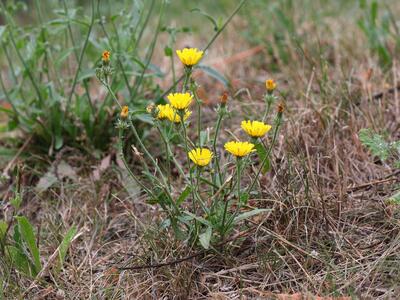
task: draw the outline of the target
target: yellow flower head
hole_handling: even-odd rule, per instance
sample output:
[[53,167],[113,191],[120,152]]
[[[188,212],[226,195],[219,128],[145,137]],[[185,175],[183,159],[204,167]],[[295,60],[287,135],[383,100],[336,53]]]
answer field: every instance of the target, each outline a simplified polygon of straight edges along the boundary
[[129,113],[129,109],[128,106],[123,106],[120,113],[120,117],[124,119],[128,117]]
[[192,95],[189,94],[191,93],[172,93],[167,96],[167,97],[169,101],[173,108],[180,110],[187,109],[191,103],[192,101]]
[[251,143],[247,142],[243,142],[232,141],[225,143],[224,147],[226,151],[237,157],[242,157],[247,155],[254,150],[255,145]]
[[106,50],[105,51],[104,50],[102,54],[102,58],[103,62],[104,62],[108,63],[110,59],[110,51]]
[[272,92],[276,89],[277,86],[274,80],[272,79],[267,79],[265,83],[267,91],[271,93]]
[[[157,118],[161,120],[167,119],[172,122],[176,123],[180,123],[181,122],[181,118],[177,110],[176,110],[169,104],[164,104],[166,105],[159,104],[161,105],[157,105],[157,109],[158,113],[157,114]],[[186,109],[185,111],[184,118],[185,122],[188,119],[192,112]]]
[[203,55],[203,51],[201,51],[196,48],[185,48],[182,50],[176,50],[176,52],[178,56],[181,61],[185,66],[190,67],[197,64],[199,62]]
[[253,137],[263,137],[272,127],[272,126],[259,121],[242,121],[241,124],[242,129],[250,136]]
[[213,156],[213,154],[209,149],[205,148],[198,148],[191,150],[188,154],[190,159],[197,165],[202,167],[208,165],[210,162]]

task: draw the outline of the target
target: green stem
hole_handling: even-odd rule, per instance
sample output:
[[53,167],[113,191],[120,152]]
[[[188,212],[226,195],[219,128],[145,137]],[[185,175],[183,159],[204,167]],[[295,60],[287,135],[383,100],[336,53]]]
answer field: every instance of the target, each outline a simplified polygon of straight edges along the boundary
[[173,82],[177,81],[176,80],[176,74],[174,64],[174,57],[175,56],[171,55],[171,66],[172,72]]
[[[76,45],[72,30],[72,29],[69,16],[68,7],[66,3],[66,0],[63,0],[64,11],[66,16],[67,16],[67,23],[68,33],[70,37],[71,43],[73,47],[74,51],[75,58],[79,64],[79,54]],[[83,83],[85,90],[86,95],[88,99],[89,104],[91,108],[92,114],[93,116],[95,113],[95,109],[91,99],[89,89],[88,84],[86,80],[83,80]]]
[[191,86],[191,90],[196,102],[197,108],[197,124],[198,142],[198,147],[201,148],[202,148],[201,139],[201,102],[197,95],[195,88],[195,84],[194,84],[192,85]]
[[17,46],[14,38],[13,29],[15,25],[12,19],[7,13],[7,11],[3,1],[0,1],[1,10],[2,10],[5,17],[10,24],[9,33],[10,39],[16,52],[19,59],[23,65],[25,71],[32,84],[40,102],[43,107],[44,103],[44,100],[41,95],[40,90],[37,84],[29,67],[23,58],[22,55]]
[[163,15],[164,13],[165,1],[162,1],[162,2],[159,15],[158,24],[153,38],[147,53],[146,54],[146,63],[139,78],[136,80],[133,89],[133,100],[139,92],[139,88],[142,87],[141,84],[148,67],[150,65],[151,59],[153,55],[157,39],[161,28]]
[[[131,119],[129,118],[128,117],[128,121],[134,135],[134,136],[142,150],[145,154],[151,161],[157,171],[161,176],[164,185],[168,186],[166,179],[157,163],[154,158],[147,149],[143,143]],[[102,82],[106,87],[109,92],[118,105],[119,105],[120,109],[122,109],[122,107],[117,98],[113,92],[108,84],[104,82]],[[149,171],[147,164],[144,162],[145,167],[147,172]]]
[[192,73],[192,69],[190,68],[185,67],[185,78],[184,82],[182,86],[182,93],[185,93],[187,89],[187,85],[190,79]]
[[[186,129],[184,121],[184,111],[180,111],[181,124],[183,131],[184,145],[189,168],[189,173],[191,188],[192,197],[193,213],[196,214],[196,192],[194,188],[194,184],[193,175],[191,169],[191,161],[189,157],[189,149],[187,140],[187,136]],[[198,201],[201,202],[201,201],[202,200]]]
[[227,199],[225,199],[224,211],[223,213],[222,224],[220,233],[221,237],[221,241],[225,240],[224,239],[224,237],[226,230],[225,225],[227,210],[228,210],[229,200]]
[[266,119],[269,114],[271,106],[271,102],[267,102],[267,104],[265,112],[263,117],[262,122],[265,122]]
[[[214,179],[213,183],[217,185],[219,184],[221,184],[222,178],[222,176],[219,163],[219,158],[217,154],[217,146],[216,148],[217,138],[218,138],[221,125],[224,114],[222,111],[219,111],[214,138],[213,143],[214,161],[216,165],[217,168],[218,182],[219,180],[218,184],[217,183],[215,179]],[[221,107],[220,110],[222,109]]]
[[248,195],[251,192],[254,186],[257,181],[260,174],[266,162],[269,158],[269,156],[276,141],[277,134],[279,130],[281,123],[281,116],[278,115],[277,117],[277,121],[273,137],[273,139],[269,148],[264,159],[263,160],[252,182],[247,191]]
[[[221,33],[229,23],[232,19],[238,12],[245,3],[248,0],[241,0],[241,1],[235,9],[224,23],[213,36],[207,44],[203,50],[205,53],[207,49],[213,44],[216,39]],[[175,81],[169,89],[165,91],[161,97],[162,98],[163,98],[171,92],[178,84],[180,82],[185,78],[185,74],[183,74]]]
[[171,174],[170,155],[169,146],[168,147],[168,142],[164,136],[160,127],[159,124],[156,124],[156,127],[164,143],[166,153],[167,177],[168,186],[169,190],[171,188],[171,184],[170,180]]
[[[79,75],[83,60],[84,55],[87,47],[92,30],[94,24],[95,16],[95,7],[94,0],[92,0],[91,3],[92,9],[91,22],[89,26],[89,28],[83,47],[81,51],[80,57],[78,62],[78,66],[74,77],[73,82],[71,89],[71,91],[68,98],[66,108],[66,112],[70,111],[70,104],[72,100],[73,94],[74,94],[76,85],[78,81],[78,75]],[[63,118],[66,115],[64,114]]]
[[153,197],[155,197],[151,190],[146,187],[141,181],[140,179],[136,177],[136,176],[131,170],[125,158],[125,156],[123,150],[123,144],[124,146],[123,139],[123,129],[120,128],[119,131],[119,152],[121,159],[124,164],[125,167],[129,174],[145,191],[145,192]]
[[177,168],[180,174],[184,179],[185,175],[185,174],[180,163],[178,162],[174,156],[168,141],[167,138],[162,131],[159,125],[160,124],[157,124],[157,128],[161,136],[161,137],[166,145],[168,150],[168,154],[172,159],[172,160]]
[[237,188],[238,202],[238,206],[241,201],[240,196],[241,179],[241,170],[240,172],[241,158],[239,157],[237,157]]

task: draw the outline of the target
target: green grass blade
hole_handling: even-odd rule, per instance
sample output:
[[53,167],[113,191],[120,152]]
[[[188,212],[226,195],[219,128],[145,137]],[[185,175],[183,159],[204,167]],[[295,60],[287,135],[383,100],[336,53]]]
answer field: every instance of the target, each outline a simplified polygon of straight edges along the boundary
[[59,269],[61,268],[63,264],[69,247],[73,239],[76,234],[77,228],[74,226],[72,226],[65,235],[60,245],[59,254]]
[[33,259],[36,270],[38,273],[42,268],[42,266],[40,260],[40,255],[39,250],[36,244],[36,237],[32,226],[25,216],[21,216],[20,217],[16,217],[21,235],[28,247]]

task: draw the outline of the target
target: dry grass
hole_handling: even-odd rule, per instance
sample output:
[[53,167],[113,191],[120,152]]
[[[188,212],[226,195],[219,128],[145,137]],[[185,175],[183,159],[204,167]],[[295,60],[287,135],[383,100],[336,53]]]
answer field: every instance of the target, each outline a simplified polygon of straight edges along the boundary
[[[238,238],[213,251],[205,252],[179,263],[160,267],[135,270],[122,270],[118,267],[143,266],[172,261],[189,256],[196,251],[175,240],[171,231],[160,229],[162,214],[156,207],[146,204],[146,199],[138,195],[133,197],[124,191],[116,158],[113,153],[112,164],[102,174],[99,181],[94,181],[89,167],[97,162],[83,162],[73,149],[61,158],[77,169],[81,167],[78,178],[72,182],[61,182],[59,187],[40,195],[28,190],[23,211],[40,227],[43,257],[49,257],[55,250],[62,235],[72,223],[79,227],[79,235],[70,248],[65,267],[58,275],[50,269],[36,284],[15,273],[9,281],[9,298],[23,294],[28,299],[253,299],[287,299],[284,294],[303,293],[297,299],[311,299],[311,295],[346,296],[363,299],[396,299],[400,293],[400,211],[383,200],[397,188],[400,182],[400,175],[382,162],[373,160],[357,139],[358,130],[367,127],[388,132],[392,138],[400,138],[399,112],[400,100],[396,92],[374,100],[373,95],[395,85],[400,74],[396,64],[390,72],[383,72],[363,48],[364,39],[352,39],[357,29],[350,27],[338,40],[328,36],[323,40],[308,40],[302,52],[293,47],[293,63],[289,65],[278,64],[281,71],[275,77],[286,106],[285,123],[278,140],[271,171],[261,179],[262,198],[249,200],[251,205],[273,209],[270,214],[255,218],[238,229]],[[261,104],[262,80],[271,73],[263,69],[273,59],[262,50],[250,57],[245,55],[229,58],[253,47],[237,41],[241,39],[232,30],[221,38],[208,56],[210,62],[233,79],[232,96],[240,88],[246,87],[249,93],[240,93],[229,104],[232,110],[241,109],[228,122],[233,126],[246,114],[257,111]],[[204,88],[204,98],[209,99],[205,111],[211,114],[217,93],[223,89],[199,74],[198,78]],[[326,53],[327,70],[316,62],[313,47],[319,43],[330,49]],[[347,25],[343,20],[328,20],[339,30]],[[235,30],[242,27],[242,22],[237,22]]]

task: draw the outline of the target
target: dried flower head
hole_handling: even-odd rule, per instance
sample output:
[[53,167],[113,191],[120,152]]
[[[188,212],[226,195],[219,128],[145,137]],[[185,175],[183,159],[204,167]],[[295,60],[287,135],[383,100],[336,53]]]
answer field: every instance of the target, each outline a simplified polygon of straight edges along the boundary
[[151,104],[147,105],[146,110],[148,114],[149,112],[149,114],[153,113],[154,109],[156,108],[154,103],[149,103]]
[[277,107],[277,109],[278,113],[282,114],[283,113],[285,108],[283,103],[281,102],[280,102]]

